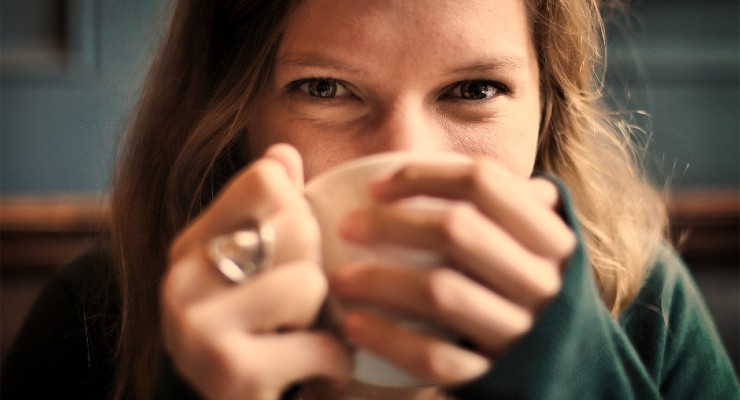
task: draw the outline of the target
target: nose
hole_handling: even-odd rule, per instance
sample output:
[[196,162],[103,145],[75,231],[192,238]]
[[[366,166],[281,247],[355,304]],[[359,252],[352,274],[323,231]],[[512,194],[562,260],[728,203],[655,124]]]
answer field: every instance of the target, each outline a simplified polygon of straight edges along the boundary
[[420,152],[445,150],[445,136],[442,127],[438,124],[433,115],[422,106],[415,105],[408,102],[399,102],[385,109],[377,119],[375,135],[375,151],[416,151]]

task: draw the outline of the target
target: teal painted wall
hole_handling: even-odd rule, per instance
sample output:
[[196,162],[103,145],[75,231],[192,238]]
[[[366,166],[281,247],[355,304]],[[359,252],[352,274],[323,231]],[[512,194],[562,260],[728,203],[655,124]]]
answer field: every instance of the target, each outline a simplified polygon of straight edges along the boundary
[[740,188],[740,2],[729,0],[634,0],[629,18],[612,25],[609,30],[610,40],[608,82],[619,103],[629,110],[647,111],[648,117],[636,115],[634,119],[651,133],[646,164],[657,183],[667,182],[673,188]]
[[[54,2],[39,0],[0,0],[2,24],[2,69],[0,83],[0,195],[35,194],[73,194],[105,192],[122,130],[161,29],[165,0],[71,0]],[[620,105],[627,109],[648,111],[650,119],[636,114],[635,120],[652,132],[647,165],[658,183],[669,179],[674,188],[740,188],[740,94],[738,82],[740,59],[738,1],[643,0],[633,6],[628,28],[610,29],[610,64],[607,82]],[[13,63],[21,46],[14,29],[42,32],[25,39],[31,47],[49,48],[42,38],[56,35],[66,38],[65,55],[58,59],[35,64],[26,56],[27,67]],[[64,21],[54,20],[50,4],[67,9]],[[60,26],[46,33],[54,23]],[[49,18],[53,23],[39,24]]]
[[0,0],[0,24],[2,32],[0,95],[0,194],[76,194],[99,193],[107,190],[116,148],[128,114],[136,96],[161,30],[165,0]]

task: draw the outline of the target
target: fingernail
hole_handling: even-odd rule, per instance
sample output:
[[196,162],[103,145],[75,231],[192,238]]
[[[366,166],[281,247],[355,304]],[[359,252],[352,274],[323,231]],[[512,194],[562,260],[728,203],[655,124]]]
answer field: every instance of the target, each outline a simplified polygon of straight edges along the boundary
[[346,297],[352,293],[352,289],[354,286],[354,282],[357,281],[357,276],[360,266],[353,264],[345,264],[336,268],[330,279],[330,284],[335,295],[342,297]]
[[341,326],[342,332],[344,336],[350,343],[354,343],[354,339],[358,333],[362,332],[363,328],[363,319],[361,315],[354,312],[346,311],[341,322]]
[[384,200],[386,196],[387,192],[388,182],[388,177],[376,180],[371,182],[369,187],[369,191],[371,195],[375,200],[380,201]]

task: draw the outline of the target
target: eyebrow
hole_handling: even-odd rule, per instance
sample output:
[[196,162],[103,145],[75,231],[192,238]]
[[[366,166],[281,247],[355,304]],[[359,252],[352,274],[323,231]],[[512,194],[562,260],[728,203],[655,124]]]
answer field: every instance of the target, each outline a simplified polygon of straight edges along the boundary
[[[323,55],[314,53],[297,53],[293,52],[284,54],[278,58],[277,64],[281,65],[307,67],[315,67],[331,69],[359,75],[367,75],[367,73],[338,58]],[[500,57],[490,58],[477,61],[458,67],[454,67],[448,70],[446,74],[460,74],[505,69],[527,69],[531,63],[523,57],[508,55]]]
[[492,59],[487,59],[473,62],[463,66],[451,68],[447,72],[450,74],[459,74],[484,71],[507,69],[525,69],[530,66],[530,62],[523,57],[515,56],[505,56],[503,57],[496,57]]
[[312,67],[318,67],[342,71],[353,74],[366,75],[366,72],[352,66],[340,59],[323,55],[312,53],[287,53],[277,58],[277,64],[289,66]]

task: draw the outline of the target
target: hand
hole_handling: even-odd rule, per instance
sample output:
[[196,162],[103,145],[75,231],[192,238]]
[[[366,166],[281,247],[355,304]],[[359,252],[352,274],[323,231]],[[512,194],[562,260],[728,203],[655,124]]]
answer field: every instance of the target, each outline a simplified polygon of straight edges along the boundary
[[[300,155],[290,146],[278,145],[270,148],[265,156],[237,175],[203,214],[177,237],[170,250],[170,266],[164,279],[161,295],[163,325],[165,344],[177,370],[205,397],[215,399],[277,399],[283,390],[296,382],[314,378],[325,378],[337,382],[346,381],[351,373],[351,361],[343,345],[327,333],[307,330],[315,319],[326,296],[328,283],[318,263],[318,227],[302,194],[303,176]],[[240,229],[251,219],[270,224],[275,228],[275,254],[273,267],[239,285],[232,285],[222,277],[206,255],[206,246],[213,237]]]
[[[440,339],[410,331],[391,319],[365,311],[348,311],[343,319],[343,331],[349,340],[390,360],[414,374],[433,383],[454,384],[475,378],[487,370],[491,360],[502,354],[520,337],[530,330],[539,311],[559,292],[562,282],[562,268],[575,248],[576,238],[556,212],[560,198],[555,185],[544,179],[522,179],[511,175],[492,160],[478,160],[468,165],[420,164],[407,166],[388,178],[375,183],[371,189],[379,203],[349,216],[342,223],[342,234],[348,240],[361,244],[394,244],[440,252],[447,264],[444,268],[402,268],[386,265],[348,265],[340,267],[332,278],[333,289],[344,300],[357,301],[442,325],[475,345],[475,352],[455,346]],[[419,195],[450,199],[455,204],[446,210],[420,210],[401,206],[398,201]]]

